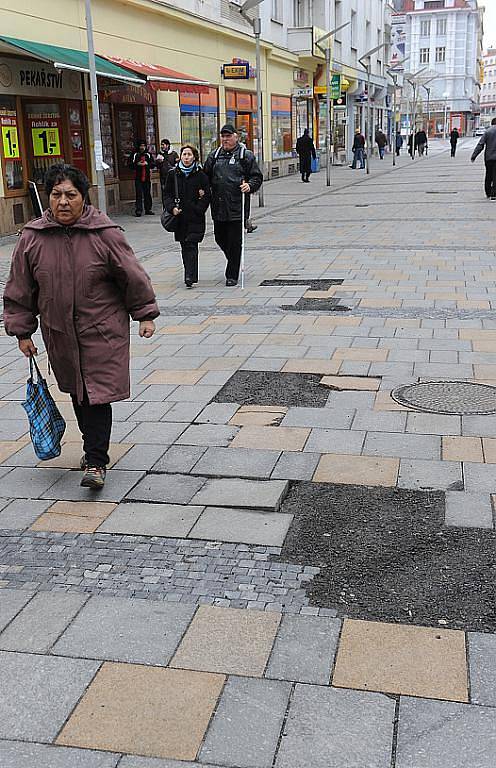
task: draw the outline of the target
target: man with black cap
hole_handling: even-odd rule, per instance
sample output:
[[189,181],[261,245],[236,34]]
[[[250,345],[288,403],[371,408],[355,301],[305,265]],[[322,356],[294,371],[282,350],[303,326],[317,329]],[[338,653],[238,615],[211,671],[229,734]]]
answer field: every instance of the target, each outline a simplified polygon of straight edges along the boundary
[[226,256],[227,264],[225,275],[227,286],[235,286],[238,281],[241,260],[243,220],[242,211],[242,195],[252,194],[259,189],[264,179],[253,153],[240,143],[236,130],[232,124],[225,124],[220,131],[221,143],[220,147],[209,155],[203,168],[209,178],[211,186],[211,208],[214,225],[215,240]]

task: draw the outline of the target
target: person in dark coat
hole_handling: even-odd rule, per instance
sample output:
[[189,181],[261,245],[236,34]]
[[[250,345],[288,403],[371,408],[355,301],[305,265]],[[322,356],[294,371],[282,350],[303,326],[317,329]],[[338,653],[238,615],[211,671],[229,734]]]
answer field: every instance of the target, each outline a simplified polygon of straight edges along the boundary
[[400,156],[401,149],[404,143],[403,138],[399,130],[396,134],[395,141],[396,156]]
[[451,131],[450,135],[451,155],[451,157],[455,157],[457,148],[457,144],[460,136],[457,128],[456,127]]
[[153,215],[152,207],[153,203],[151,193],[151,171],[155,166],[155,162],[150,152],[148,152],[146,142],[140,139],[136,144],[136,151],[129,157],[129,165],[134,170],[136,198],[135,207],[135,216],[140,217],[143,211],[143,201],[146,215]]
[[382,160],[384,159],[385,149],[387,145],[387,138],[383,131],[377,127],[375,135],[375,141],[378,147],[380,159]]
[[415,148],[417,149],[420,156],[423,156],[427,149],[428,142],[427,135],[424,129],[421,129],[416,132],[415,137]]
[[129,356],[129,318],[139,322],[139,336],[149,339],[155,332],[154,320],[159,314],[151,281],[125,239],[120,227],[86,201],[90,183],[80,169],[69,165],[60,164],[50,167],[44,179],[50,207],[41,217],[26,224],[14,251],[10,273],[4,292],[4,322],[7,335],[17,337],[20,351],[28,358],[39,353],[32,337],[39,323],[48,358],[60,391],[70,394],[77,422],[83,438],[82,486],[98,490],[104,486],[112,421],[111,403],[128,398],[130,393]]
[[[164,203],[164,209],[178,217],[177,229],[174,234],[175,240],[180,243],[184,270],[184,280],[187,288],[191,288],[198,280],[198,244],[204,239],[206,224],[206,212],[210,203],[210,187],[208,178],[199,165],[199,154],[197,149],[191,145],[184,145],[180,151],[180,157],[178,165],[169,171],[165,184]],[[179,202],[176,201],[176,181]]]
[[171,149],[171,144],[169,139],[162,139],[160,146],[160,153],[158,153],[155,159],[156,166],[159,170],[162,196],[163,209],[165,209],[165,187],[167,176],[170,170],[175,167],[179,159],[179,155],[175,151]]
[[360,164],[360,169],[365,169],[365,138],[359,129],[357,129],[354,137],[353,146],[352,144],[353,159],[352,164],[349,168],[356,169],[357,163],[358,161]]
[[225,274],[227,287],[237,285],[241,261],[243,217],[242,212],[242,196],[252,194],[258,190],[263,182],[263,174],[259,168],[254,154],[239,142],[238,134],[232,124],[225,124],[220,131],[221,146],[209,155],[203,168],[210,182],[212,216],[214,223],[214,234],[216,242],[224,253],[227,261]]
[[496,200],[496,118],[493,118],[490,126],[480,140],[475,148],[471,157],[471,162],[475,162],[478,155],[484,150],[484,158],[486,170],[485,181],[485,192],[487,197],[492,200]]
[[296,144],[296,151],[299,157],[300,173],[301,173],[302,181],[308,183],[311,172],[312,158],[316,160],[316,152],[313,140],[309,134],[309,129],[304,129],[303,135],[298,138]]

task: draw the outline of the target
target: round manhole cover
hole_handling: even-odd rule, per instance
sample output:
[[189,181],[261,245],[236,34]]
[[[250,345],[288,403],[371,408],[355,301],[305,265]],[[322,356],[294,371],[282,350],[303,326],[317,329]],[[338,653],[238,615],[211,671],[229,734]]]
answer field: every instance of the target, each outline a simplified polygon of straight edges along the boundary
[[470,414],[479,415],[496,413],[496,387],[481,384],[459,381],[442,381],[411,384],[400,387],[391,393],[392,398],[399,404],[422,411],[443,414],[466,415]]

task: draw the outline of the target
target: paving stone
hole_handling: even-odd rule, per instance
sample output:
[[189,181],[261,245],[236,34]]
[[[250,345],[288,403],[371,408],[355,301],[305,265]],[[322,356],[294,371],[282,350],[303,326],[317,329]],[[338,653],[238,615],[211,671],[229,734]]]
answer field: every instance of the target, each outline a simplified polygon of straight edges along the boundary
[[203,475],[256,478],[269,478],[280,455],[280,451],[264,450],[258,450],[246,448],[227,448],[209,447],[194,467],[193,473]]
[[255,677],[262,677],[271,650],[281,617],[279,613],[262,613],[206,606],[200,606],[169,666],[173,667]]
[[57,743],[88,748],[101,749],[153,757],[173,758],[179,760],[195,760],[198,751],[224,683],[224,675],[106,662],[71,716],[57,739]]
[[139,424],[127,435],[126,439],[128,442],[140,444],[157,444],[165,447],[175,442],[185,429],[185,424],[168,421],[160,421],[158,422],[148,422]]
[[133,447],[115,464],[115,469],[146,470],[151,469],[163,455],[165,451],[164,445],[151,445],[141,444]]
[[321,454],[306,452],[283,452],[280,457],[271,475],[272,479],[305,480],[311,480],[320,459]]
[[361,432],[353,430],[325,429],[319,429],[313,428],[304,448],[305,452],[344,454],[351,454],[360,455],[365,437],[365,432]]
[[384,457],[358,456],[331,454],[325,454],[321,457],[313,478],[313,482],[320,482],[339,483],[355,485],[386,486],[396,486],[399,467],[399,459]]
[[159,473],[189,473],[204,454],[207,448],[203,446],[186,446],[179,445],[168,448],[166,452],[153,466],[152,471]]
[[200,760],[227,765],[235,765],[241,768],[271,768],[278,743],[291,690],[291,685],[285,682],[230,677],[227,682],[200,753]]
[[73,708],[94,676],[99,666],[99,662],[79,659],[58,658],[47,656],[0,651],[0,678],[2,682],[0,689],[0,739],[8,739],[49,742],[54,739]]
[[94,533],[100,525],[115,508],[115,503],[86,501],[82,502],[57,501],[31,525],[30,530],[35,531],[46,531],[76,533]]
[[495,467],[490,464],[485,465],[476,463],[463,462],[464,482],[465,490],[470,493],[496,493],[496,474]]
[[352,430],[363,430],[369,432],[396,432],[401,433],[405,431],[406,421],[407,414],[398,412],[369,412],[357,411],[357,412],[352,424]]
[[22,591],[10,589],[0,589],[0,631],[4,630],[5,628],[24,607],[33,596],[33,592]]
[[484,456],[482,442],[481,438],[475,437],[442,436],[442,454],[443,460],[452,461],[457,461],[484,462]]
[[262,426],[273,426],[279,424],[282,419],[287,412],[287,408],[273,406],[241,406],[229,421],[230,424],[238,426],[251,426],[255,425]]
[[287,490],[288,482],[281,480],[257,481],[245,479],[224,479],[209,479],[197,494],[190,500],[194,504],[215,507],[248,508],[265,509],[277,511]]
[[395,702],[381,694],[344,691],[318,686],[311,686],[298,684],[295,689],[276,762],[276,768],[308,768],[310,754],[312,768],[362,768],[369,766],[376,768],[390,768]]
[[1,482],[1,492],[4,497],[17,498],[24,498],[28,499],[40,497],[46,491],[54,486],[58,481],[63,480],[66,474],[66,470],[30,468],[19,467],[10,470],[6,475],[0,470],[3,475]]
[[478,416],[476,415],[462,416],[462,435],[469,435],[485,437],[496,437],[496,416],[490,415],[484,415]]
[[401,434],[388,432],[368,432],[365,441],[363,453],[370,456],[386,456],[403,458],[422,459],[440,459],[441,453],[441,438],[436,436],[426,435]]
[[127,503],[119,505],[99,527],[98,532],[118,534],[152,536],[175,537],[186,537],[197,521],[203,509],[201,506],[190,506],[167,504]]
[[51,505],[52,501],[45,501],[29,499],[13,499],[0,513],[0,529],[9,530],[23,530],[28,527]]
[[461,462],[455,462],[428,460],[421,460],[401,459],[398,480],[398,487],[415,489],[463,490],[463,485]]
[[376,391],[380,388],[380,379],[376,379],[367,377],[335,376],[326,376],[321,379],[321,384],[340,390]]
[[428,435],[461,435],[461,417],[454,415],[447,415],[427,413],[409,413],[407,417],[407,424],[406,431],[410,433]]
[[32,600],[0,635],[0,649],[4,650],[31,653],[47,653],[59,636],[76,615],[87,600],[87,596],[67,593],[51,593],[44,592],[36,594]]
[[145,664],[166,665],[169,661],[192,618],[195,610],[194,606],[178,605],[163,603],[150,603],[146,601],[131,599],[97,597],[91,599],[55,645],[52,652],[65,656],[75,656]]
[[289,409],[281,424],[284,427],[305,427],[320,428],[349,429],[353,420],[355,413],[354,409],[350,411],[327,408],[296,407]]
[[[81,472],[65,471],[58,481],[40,496],[45,499],[80,501],[120,502],[133,486],[137,484],[143,475],[143,471],[117,470],[111,470],[107,475],[105,487],[98,491],[80,487]],[[60,470],[44,470],[52,472],[60,472]]]
[[282,619],[266,672],[265,677],[312,684],[328,685],[338,641],[341,626],[341,622],[336,619],[321,617],[311,617],[284,615]]
[[[128,493],[126,498],[130,500],[143,501],[173,504],[189,504],[192,499],[205,484],[205,478],[193,477],[188,475],[172,474],[157,474],[155,475],[148,475],[142,480]],[[194,502],[194,504],[198,504],[205,506],[202,502]]]
[[205,407],[205,402],[180,402],[171,404],[171,408],[165,415],[161,417],[161,421],[169,422],[170,421],[178,423],[183,422],[190,424]]
[[0,741],[0,764],[5,768],[116,768],[119,759],[119,755],[102,752],[76,749],[15,741]]
[[239,408],[239,405],[234,403],[209,403],[195,419],[196,423],[207,423],[223,425],[227,425],[236,412]]
[[471,703],[495,708],[496,704],[496,638],[495,634],[468,633],[469,665]]
[[[167,402],[146,402],[144,403],[138,403],[139,409],[135,412],[134,417],[137,422],[158,422],[170,411],[174,404]],[[173,421],[181,421],[178,419],[170,419]]]
[[208,507],[201,515],[189,534],[190,538],[263,545],[270,546],[281,546],[294,516],[276,512],[272,513],[252,510]]
[[213,446],[224,447],[228,446],[238,431],[237,427],[213,424],[194,424],[186,429],[176,442],[177,445],[186,445]]
[[158,758],[150,758],[125,755],[124,754],[118,768],[220,768],[219,766],[215,766],[197,763],[172,760],[162,760]]
[[468,701],[465,640],[464,633],[459,631],[422,627],[353,620],[346,619],[343,626],[332,682],[335,687],[351,688],[458,701]]
[[446,510],[445,523],[447,526],[484,528],[493,528],[493,513],[490,494],[480,493],[471,493],[449,492],[446,495]]
[[473,706],[453,702],[427,701],[420,699],[402,698],[400,704],[400,713],[396,760],[396,768],[486,768],[494,768],[494,735],[496,727],[496,710],[489,708]]
[[[36,466],[47,468],[54,467],[64,469],[80,469],[80,465],[81,457],[83,452],[81,440],[76,441],[68,440],[62,444],[62,452],[60,456],[54,459],[48,461],[38,462]],[[122,458],[130,449],[132,445],[124,443],[111,443],[109,447],[109,455],[110,461],[107,468],[112,468],[120,458]]]
[[232,448],[242,448],[278,451],[286,450],[289,451],[298,451],[303,450],[311,429],[306,428],[290,428],[282,426],[273,427],[267,426],[243,426],[233,440],[231,444]]

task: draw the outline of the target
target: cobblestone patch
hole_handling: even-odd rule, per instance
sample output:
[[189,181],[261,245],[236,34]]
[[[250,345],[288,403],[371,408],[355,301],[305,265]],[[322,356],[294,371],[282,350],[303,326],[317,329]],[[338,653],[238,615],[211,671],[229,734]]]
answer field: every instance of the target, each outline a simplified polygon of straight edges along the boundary
[[292,373],[264,371],[237,371],[214,397],[212,402],[237,403],[241,405],[259,405],[292,407],[293,406],[324,407],[329,397],[329,388],[320,384],[322,376],[317,374]]
[[310,290],[316,290],[323,291],[334,285],[340,285],[345,281],[342,279],[327,279],[317,278],[283,279],[280,278],[276,279],[265,280],[259,285],[264,286],[279,286],[283,287],[300,286],[310,286]]

